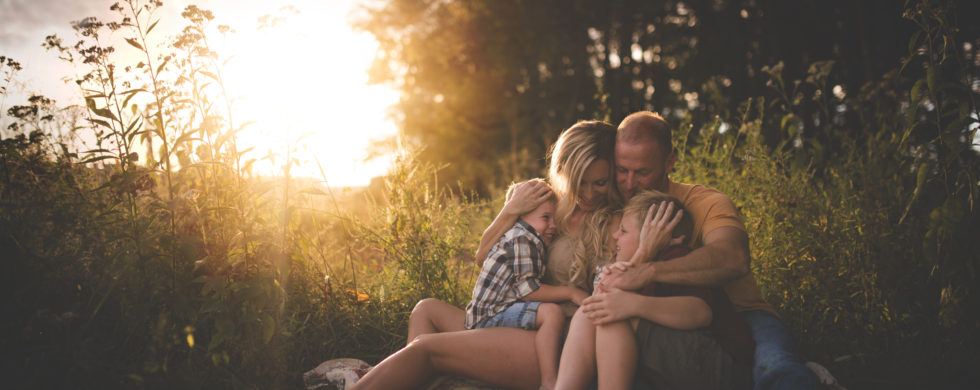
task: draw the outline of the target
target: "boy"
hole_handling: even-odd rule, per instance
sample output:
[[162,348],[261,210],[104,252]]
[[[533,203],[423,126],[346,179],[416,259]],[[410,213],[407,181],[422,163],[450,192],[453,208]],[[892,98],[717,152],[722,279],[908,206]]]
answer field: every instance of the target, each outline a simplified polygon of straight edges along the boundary
[[[537,329],[535,343],[541,376],[541,386],[548,389],[553,388],[557,377],[558,356],[565,319],[561,309],[557,304],[544,302],[558,302],[570,300],[578,289],[546,285],[539,282],[545,270],[546,246],[551,243],[556,230],[554,219],[556,200],[553,196],[531,212],[520,216],[517,222],[489,251],[474,289],[471,302],[466,307],[465,327],[469,329],[495,327],[510,327],[530,330]],[[512,185],[505,196],[509,201],[516,185]],[[543,183],[543,179],[531,179]]]

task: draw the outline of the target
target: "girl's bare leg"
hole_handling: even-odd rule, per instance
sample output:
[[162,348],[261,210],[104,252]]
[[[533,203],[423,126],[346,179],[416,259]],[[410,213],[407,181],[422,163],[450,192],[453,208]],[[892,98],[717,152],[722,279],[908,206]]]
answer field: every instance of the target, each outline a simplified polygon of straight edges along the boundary
[[419,335],[464,330],[465,311],[459,308],[437,299],[433,298],[426,298],[417,303],[412,312],[409,319],[407,343],[411,343]]
[[637,362],[637,350],[636,341],[633,329],[629,321],[620,321],[597,326],[595,334],[596,348],[595,352],[598,372],[598,388],[602,390],[617,389],[630,389],[634,380]]
[[354,390],[375,389],[413,389],[422,388],[438,374],[458,375],[476,379],[497,386],[520,389],[538,389],[540,381],[535,345],[535,332],[512,328],[491,328],[421,335],[407,346],[379,363],[350,389]]
[[595,376],[596,364],[596,337],[595,327],[580,308],[573,316],[562,352],[559,367],[556,389],[582,389],[587,387],[592,381]]

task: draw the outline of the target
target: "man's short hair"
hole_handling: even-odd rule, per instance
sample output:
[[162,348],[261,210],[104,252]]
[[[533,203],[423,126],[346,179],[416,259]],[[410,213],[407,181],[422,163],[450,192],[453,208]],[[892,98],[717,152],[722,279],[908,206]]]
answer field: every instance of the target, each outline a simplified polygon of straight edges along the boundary
[[617,131],[617,142],[639,142],[651,140],[659,144],[666,156],[672,152],[671,131],[668,124],[664,118],[657,113],[649,111],[640,111],[629,115],[619,124]]

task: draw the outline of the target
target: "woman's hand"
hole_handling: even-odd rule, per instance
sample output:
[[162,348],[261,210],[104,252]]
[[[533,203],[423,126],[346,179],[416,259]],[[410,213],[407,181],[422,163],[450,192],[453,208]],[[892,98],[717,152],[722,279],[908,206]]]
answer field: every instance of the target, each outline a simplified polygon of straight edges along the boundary
[[590,296],[588,292],[575,287],[571,287],[571,291],[570,300],[575,304],[581,306],[585,300]]
[[582,311],[595,325],[599,325],[627,319],[636,316],[633,309],[634,299],[639,295],[614,288],[604,287],[600,287],[595,294],[584,300],[582,307]]
[[511,197],[504,205],[501,213],[518,216],[528,213],[534,210],[552,195],[552,191],[548,185],[539,181],[527,181],[516,185]]
[[633,265],[651,260],[662,250],[673,245],[679,245],[684,242],[684,235],[673,239],[672,234],[673,230],[680,221],[684,210],[676,210],[673,202],[662,201],[658,204],[651,205],[641,227],[638,247],[630,261]]

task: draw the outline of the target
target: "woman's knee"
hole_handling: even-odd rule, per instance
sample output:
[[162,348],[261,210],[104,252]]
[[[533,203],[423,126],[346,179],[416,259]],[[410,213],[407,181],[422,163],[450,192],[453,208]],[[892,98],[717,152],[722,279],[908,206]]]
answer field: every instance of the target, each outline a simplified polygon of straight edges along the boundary
[[443,302],[435,298],[426,298],[419,301],[414,307],[410,315],[409,321],[412,322],[416,321],[431,322],[435,313]]
[[405,349],[408,350],[422,352],[426,351],[430,349],[433,342],[433,336],[436,334],[421,334],[416,336],[406,345]]
[[429,312],[433,310],[437,306],[443,302],[438,299],[434,298],[426,298],[419,301],[414,307],[411,314],[413,316],[420,314]]

